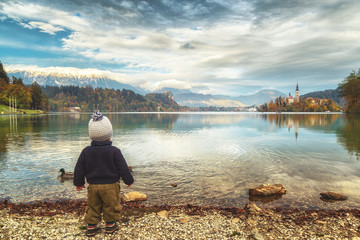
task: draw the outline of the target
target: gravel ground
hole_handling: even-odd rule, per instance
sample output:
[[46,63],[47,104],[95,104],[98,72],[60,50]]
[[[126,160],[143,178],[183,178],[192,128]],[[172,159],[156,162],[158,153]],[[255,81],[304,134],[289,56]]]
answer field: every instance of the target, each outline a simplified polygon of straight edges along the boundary
[[360,210],[325,210],[303,211],[295,209],[262,209],[248,210],[233,208],[219,208],[188,206],[171,207],[167,206],[146,208],[139,205],[129,205],[124,207],[124,215],[119,222],[120,230],[111,235],[104,234],[104,222],[99,224],[100,231],[94,238],[86,238],[85,233],[86,225],[83,220],[83,214],[87,203],[81,202],[52,203],[52,204],[42,202],[34,204],[18,204],[0,203],[0,239],[127,239],[253,239],[355,239],[360,240]]

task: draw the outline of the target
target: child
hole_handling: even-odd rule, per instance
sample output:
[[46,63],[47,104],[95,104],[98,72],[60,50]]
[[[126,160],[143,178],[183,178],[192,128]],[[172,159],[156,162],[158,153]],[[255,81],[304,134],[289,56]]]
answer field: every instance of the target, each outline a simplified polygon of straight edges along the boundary
[[120,217],[121,206],[120,203],[120,184],[119,186],[120,177],[129,188],[134,181],[127,164],[121,152],[117,147],[113,146],[110,140],[112,136],[112,125],[108,118],[99,112],[95,112],[90,120],[88,125],[90,138],[92,139],[91,145],[83,149],[78,159],[74,172],[74,181],[77,191],[81,191],[85,187],[84,177],[89,184],[87,188],[88,191],[87,198],[88,205],[86,210],[85,221],[88,225],[86,235],[91,236],[95,235],[98,230],[97,225],[101,220],[101,213],[103,213],[103,218],[106,223],[105,232],[111,234],[119,228],[116,222]]

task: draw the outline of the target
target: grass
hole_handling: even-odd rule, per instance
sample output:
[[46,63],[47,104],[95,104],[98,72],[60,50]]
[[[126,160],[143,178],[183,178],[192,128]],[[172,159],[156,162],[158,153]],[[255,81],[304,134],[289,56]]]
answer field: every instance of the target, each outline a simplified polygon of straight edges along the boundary
[[[39,110],[23,109],[17,109],[16,115],[17,114],[39,114],[44,113],[43,111]],[[9,111],[9,107],[5,105],[1,105],[0,103],[0,115],[3,114],[7,114],[11,113]]]
[[4,105],[1,105],[0,103],[0,114],[2,112],[6,113],[4,112],[8,112],[9,109],[10,108]]

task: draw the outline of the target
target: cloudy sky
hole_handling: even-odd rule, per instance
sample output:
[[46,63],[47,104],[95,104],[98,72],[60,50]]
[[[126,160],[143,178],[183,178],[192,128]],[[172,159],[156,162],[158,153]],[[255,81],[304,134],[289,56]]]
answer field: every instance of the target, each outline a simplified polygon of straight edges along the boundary
[[317,90],[332,89],[353,70],[360,69],[360,0],[237,0],[125,0],[63,0],[59,1],[45,0],[0,0],[0,59],[8,70],[18,68],[81,72],[104,73],[123,82],[149,89],[165,87],[174,87],[203,93],[237,95],[253,93],[262,89],[276,89],[286,93],[294,91],[298,81],[301,93]]

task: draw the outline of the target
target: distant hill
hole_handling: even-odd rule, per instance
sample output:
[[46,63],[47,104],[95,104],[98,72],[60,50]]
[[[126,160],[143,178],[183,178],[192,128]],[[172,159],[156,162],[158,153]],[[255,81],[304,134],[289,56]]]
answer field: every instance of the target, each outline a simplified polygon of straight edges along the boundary
[[17,78],[23,78],[23,83],[29,85],[36,81],[39,85],[46,86],[46,85],[53,86],[71,86],[69,85],[78,86],[91,86],[94,88],[105,88],[119,90],[125,89],[134,91],[136,93],[144,95],[147,93],[144,89],[127,84],[111,79],[106,76],[99,74],[76,74],[56,72],[51,72],[31,70],[21,70],[23,71],[16,70],[12,70],[7,73],[9,77],[15,76]]
[[185,90],[172,88],[165,88],[155,91],[158,92],[171,91],[174,96],[174,100],[179,104],[183,106],[194,107],[207,107],[211,106],[224,107],[240,107],[256,105],[260,105],[271,100],[273,100],[277,97],[282,96],[282,97],[286,96],[285,94],[276,90],[262,90],[254,94],[248,95],[241,95],[236,97],[224,95],[218,95],[204,94],[194,93],[189,90]]
[[311,92],[300,96],[301,98],[305,99],[309,97],[315,98],[326,99],[331,99],[341,107],[343,107],[345,104],[345,99],[342,97],[340,97],[338,92],[335,88],[334,90],[328,89],[329,90]]
[[168,91],[172,92],[173,95],[175,95],[187,93],[193,93],[189,90],[185,89],[180,89],[165,87],[166,88],[162,88],[154,91],[156,93],[164,93],[165,91],[170,92]]
[[172,97],[167,94],[152,93],[145,96],[136,93],[130,90],[122,89],[124,90],[105,89],[88,87],[70,86],[48,86],[42,87],[42,92],[48,96],[49,99],[50,111],[59,112],[69,111],[73,107],[80,107],[82,112],[91,112],[97,110],[103,111],[124,112],[147,112],[170,111],[180,111],[180,106],[173,101]]
[[274,99],[280,96],[282,97],[286,97],[287,95],[279,91],[275,90],[271,90],[265,89],[267,90],[262,90],[254,94],[248,95],[241,95],[235,98],[237,100],[247,105],[260,105],[268,102],[271,100],[276,100]]
[[158,104],[159,108],[159,110],[164,111],[179,111],[181,108],[181,106],[175,102],[173,97],[172,93],[168,92],[169,93],[150,93],[145,95],[145,97],[146,99],[155,103]]

